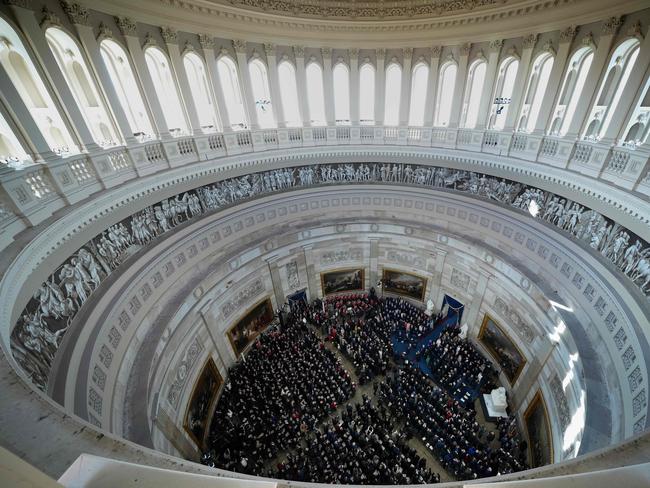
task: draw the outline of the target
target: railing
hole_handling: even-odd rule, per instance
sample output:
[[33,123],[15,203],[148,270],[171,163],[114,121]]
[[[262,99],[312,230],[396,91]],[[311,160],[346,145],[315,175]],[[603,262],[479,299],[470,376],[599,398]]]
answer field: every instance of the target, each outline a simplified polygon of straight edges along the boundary
[[[634,149],[618,147],[612,148],[601,143],[584,141],[572,141],[556,136],[540,136],[491,130],[411,127],[353,126],[315,127],[266,129],[259,131],[243,130],[224,134],[215,133],[193,137],[184,136],[172,139],[109,149],[90,154],[75,154],[54,162],[24,165],[18,168],[4,167],[0,182],[12,203],[27,217],[26,221],[33,225],[42,219],[43,210],[36,216],[39,199],[62,197],[62,206],[85,197],[83,193],[96,191],[99,184],[109,187],[123,182],[134,174],[143,175],[212,158],[281,147],[302,147],[305,139],[315,146],[330,144],[357,142],[364,144],[401,144],[428,147],[448,148],[452,146],[469,147],[481,140],[480,151],[491,155],[500,154],[506,141],[510,141],[508,153],[538,165],[543,169],[547,164],[571,169],[591,178],[634,192],[647,200],[650,196],[650,152],[644,144]],[[526,151],[530,138],[539,139],[539,153]],[[642,215],[643,211],[635,209],[632,215]],[[253,135],[257,145],[253,146]]]

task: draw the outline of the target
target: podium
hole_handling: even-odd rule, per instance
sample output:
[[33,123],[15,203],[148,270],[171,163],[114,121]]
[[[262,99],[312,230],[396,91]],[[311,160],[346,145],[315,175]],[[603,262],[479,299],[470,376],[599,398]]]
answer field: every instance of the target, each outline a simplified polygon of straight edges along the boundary
[[490,421],[495,421],[498,417],[508,418],[508,415],[506,411],[507,407],[507,401],[505,388],[501,387],[495,389],[489,394],[482,394],[482,402],[486,419]]

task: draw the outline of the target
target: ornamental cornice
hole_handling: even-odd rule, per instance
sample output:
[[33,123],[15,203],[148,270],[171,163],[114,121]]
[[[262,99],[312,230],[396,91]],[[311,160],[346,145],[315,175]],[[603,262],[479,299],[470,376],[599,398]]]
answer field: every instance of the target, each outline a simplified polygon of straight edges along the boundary
[[125,36],[133,36],[137,35],[137,29],[136,22],[131,19],[131,18],[123,16],[116,16],[115,19],[117,25],[121,32]]
[[73,24],[90,25],[89,14],[88,10],[84,7],[76,3],[69,2],[64,0],[60,2],[62,8],[69,18]]
[[178,40],[178,35],[176,29],[169,26],[164,26],[160,28],[161,35],[166,44],[177,44]]

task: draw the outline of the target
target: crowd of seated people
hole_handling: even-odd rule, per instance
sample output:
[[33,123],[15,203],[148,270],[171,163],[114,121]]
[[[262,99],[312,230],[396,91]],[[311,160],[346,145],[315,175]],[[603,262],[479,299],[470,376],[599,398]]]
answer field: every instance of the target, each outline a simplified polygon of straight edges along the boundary
[[353,406],[348,404],[339,417],[335,416],[320,429],[315,431],[308,438],[305,446],[300,447],[288,454],[286,461],[279,463],[276,470],[268,473],[270,477],[311,482],[319,482],[343,484],[411,484],[434,483],[439,481],[439,476],[426,467],[426,461],[416,454],[415,450],[404,443],[402,433],[395,429],[394,423],[385,409],[373,406],[369,398],[364,395],[363,402]]
[[[405,419],[406,425],[416,432],[430,451],[435,455],[446,470],[459,480],[468,480],[525,470],[525,446],[518,442],[516,431],[509,422],[506,434],[501,433],[499,446],[495,448],[493,444],[495,433],[486,431],[476,420],[476,412],[472,409],[466,409],[442,390],[428,381],[425,375],[407,362],[393,378],[389,376],[378,392],[378,396],[393,413]],[[507,439],[505,443],[500,443],[503,438]]]
[[298,320],[292,320],[280,327],[274,326],[259,337],[243,360],[230,369],[229,376],[215,411],[208,442],[209,446],[203,458],[205,464],[233,471],[258,474],[262,472],[265,462],[274,457],[281,451],[298,445],[302,437],[327,415],[352,396],[355,386],[348,372],[343,368],[335,354],[329,351],[306,324]]
[[324,309],[319,318],[321,324],[325,323],[329,338],[354,365],[356,374],[361,385],[370,381],[378,375],[385,374],[389,367],[392,354],[392,348],[391,335],[394,328],[392,322],[383,318],[381,310],[377,307],[378,301],[374,295],[351,294],[326,300]]
[[[490,362],[479,352],[471,342],[459,336],[459,328],[451,327],[443,331],[436,341],[428,347],[421,353],[430,369],[435,382],[455,398],[459,398],[469,390],[477,390],[483,378],[492,378],[494,371]],[[468,393],[464,398],[474,401]]]

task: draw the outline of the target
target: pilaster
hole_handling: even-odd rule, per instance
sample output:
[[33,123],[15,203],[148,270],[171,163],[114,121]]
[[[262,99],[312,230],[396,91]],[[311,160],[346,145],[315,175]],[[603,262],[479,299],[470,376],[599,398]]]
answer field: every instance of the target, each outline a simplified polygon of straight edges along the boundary
[[303,127],[309,127],[311,124],[309,111],[307,86],[304,48],[301,46],[293,46],[296,65],[296,73],[297,95],[300,115]]
[[386,51],[384,48],[376,49],[376,61],[375,84],[375,125],[382,126],[384,125],[385,88],[385,59]]
[[369,287],[374,287],[381,277],[379,275],[378,261],[379,253],[379,237],[369,237],[369,264],[368,262],[369,269]]
[[350,100],[350,120],[352,126],[359,126],[360,112],[359,97],[360,89],[359,66],[358,60],[359,52],[358,48],[349,49],[350,75],[349,81],[350,87],[349,86]]
[[441,46],[435,46],[431,49],[430,66],[427,84],[427,94],[425,103],[426,103],[423,123],[424,127],[433,127],[433,120],[436,96],[436,92],[438,80],[438,73],[441,50]]
[[276,45],[271,43],[265,43],[264,47],[267,63],[269,82],[269,87],[272,101],[271,105],[277,126],[283,128],[287,126],[286,114],[284,114],[283,105],[279,84],[279,76],[277,66]]
[[403,127],[408,125],[409,117],[411,92],[412,62],[413,48],[405,48],[401,51],[403,52],[402,69],[402,75],[400,95],[399,126]]
[[455,81],[453,100],[451,110],[449,128],[458,128],[461,114],[464,96],[464,91],[466,83],[467,71],[469,55],[471,50],[471,44],[468,43],[461,46],[460,51],[460,56],[458,65],[458,69]]
[[429,299],[434,303],[434,307],[438,309],[442,302],[442,286],[441,286],[444,267],[448,251],[441,248],[436,248],[434,256],[435,258],[435,262],[433,275],[431,279],[431,286],[429,294]]
[[538,34],[530,34],[524,38],[522,55],[519,63],[514,85],[511,101],[506,117],[505,125],[503,130],[506,132],[513,131],[516,125],[520,112],[531,63],[533,51],[537,41]]
[[325,109],[327,126],[334,126],[335,124],[334,102],[333,87],[332,54],[330,48],[321,48],[323,63],[323,84],[325,103]]
[[477,119],[476,130],[484,130],[487,126],[490,113],[490,109],[493,102],[492,97],[494,93],[494,88],[499,66],[499,60],[501,49],[503,45],[503,40],[493,40],[490,43],[485,80],[482,91]]
[[207,68],[207,77],[212,89],[219,119],[221,124],[221,128],[223,132],[231,132],[232,128],[219,76],[217,62],[214,50],[214,41],[209,35],[199,34],[199,40]]
[[320,285],[318,282],[318,275],[315,268],[315,262],[313,249],[313,245],[309,244],[309,245],[302,246],[304,257],[306,265],[305,268],[308,280],[308,288],[310,299],[313,300],[322,296],[321,294]]
[[260,127],[252,88],[248,63],[247,50],[247,42],[240,40],[234,40],[233,45],[236,52],[236,57],[241,83],[242,95],[246,105],[249,119],[250,129],[253,130],[258,130]]

